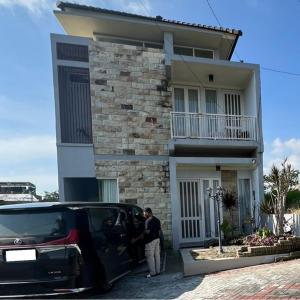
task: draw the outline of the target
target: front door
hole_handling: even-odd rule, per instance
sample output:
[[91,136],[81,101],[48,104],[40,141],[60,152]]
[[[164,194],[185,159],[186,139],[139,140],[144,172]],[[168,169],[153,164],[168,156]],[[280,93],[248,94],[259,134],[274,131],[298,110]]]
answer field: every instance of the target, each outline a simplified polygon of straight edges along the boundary
[[217,224],[217,217],[216,206],[213,199],[209,195],[209,189],[211,188],[214,194],[219,184],[219,179],[178,179],[178,200],[180,204],[180,243],[185,243],[200,242],[209,239],[218,237]]

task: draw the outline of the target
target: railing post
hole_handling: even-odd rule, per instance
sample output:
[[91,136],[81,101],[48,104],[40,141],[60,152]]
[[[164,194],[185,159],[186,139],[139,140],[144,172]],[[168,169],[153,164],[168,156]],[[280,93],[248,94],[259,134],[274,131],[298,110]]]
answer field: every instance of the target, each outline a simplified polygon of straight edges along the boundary
[[170,124],[171,134],[171,138],[172,140],[174,135],[173,134],[173,114],[174,113],[170,112]]

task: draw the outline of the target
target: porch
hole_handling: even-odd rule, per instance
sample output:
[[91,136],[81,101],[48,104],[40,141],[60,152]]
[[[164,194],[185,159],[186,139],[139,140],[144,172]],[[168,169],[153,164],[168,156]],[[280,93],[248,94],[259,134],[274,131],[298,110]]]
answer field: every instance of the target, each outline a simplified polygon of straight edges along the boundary
[[235,193],[237,197],[237,205],[230,217],[227,211],[222,207],[221,210],[221,224],[224,219],[232,218],[233,223],[235,228],[235,232],[246,232],[249,228],[248,224],[252,218],[256,218],[261,189],[259,180],[260,174],[258,165],[248,158],[218,158],[172,157],[170,160],[170,175],[171,189],[172,215],[173,247],[176,249],[183,247],[196,246],[202,246],[211,240],[217,239],[219,234],[217,223],[217,209],[215,201],[209,195],[209,190],[215,193],[219,185],[226,190]]

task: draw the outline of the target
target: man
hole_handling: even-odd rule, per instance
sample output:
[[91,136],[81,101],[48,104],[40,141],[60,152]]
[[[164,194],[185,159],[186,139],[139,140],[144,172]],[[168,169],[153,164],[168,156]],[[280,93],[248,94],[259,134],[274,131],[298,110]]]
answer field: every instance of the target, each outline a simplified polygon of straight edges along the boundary
[[160,274],[160,233],[161,227],[160,220],[153,215],[151,208],[144,208],[144,217],[146,218],[145,225],[144,242],[145,240],[145,255],[148,265],[149,271],[150,273],[145,277],[149,278]]

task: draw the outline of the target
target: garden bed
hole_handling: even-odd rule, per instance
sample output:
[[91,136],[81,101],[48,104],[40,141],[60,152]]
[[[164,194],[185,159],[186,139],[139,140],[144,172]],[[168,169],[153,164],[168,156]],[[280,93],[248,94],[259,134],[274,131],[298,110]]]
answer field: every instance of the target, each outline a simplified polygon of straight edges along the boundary
[[[227,270],[240,268],[257,265],[261,264],[272,263],[276,261],[280,258],[289,257],[290,255],[289,253],[270,255],[266,255],[247,257],[241,257],[233,256],[232,251],[225,252],[225,255],[230,255],[226,257],[227,256],[215,254],[216,249],[183,249],[180,250],[183,261],[184,271],[184,276],[190,276],[192,275],[207,274]],[[196,255],[196,259],[194,258]]]
[[223,253],[219,253],[219,247],[210,247],[209,249],[205,249],[191,250],[191,254],[194,259],[197,260],[213,259],[217,259],[232,258],[237,257],[237,252],[242,247],[238,246],[223,246]]

